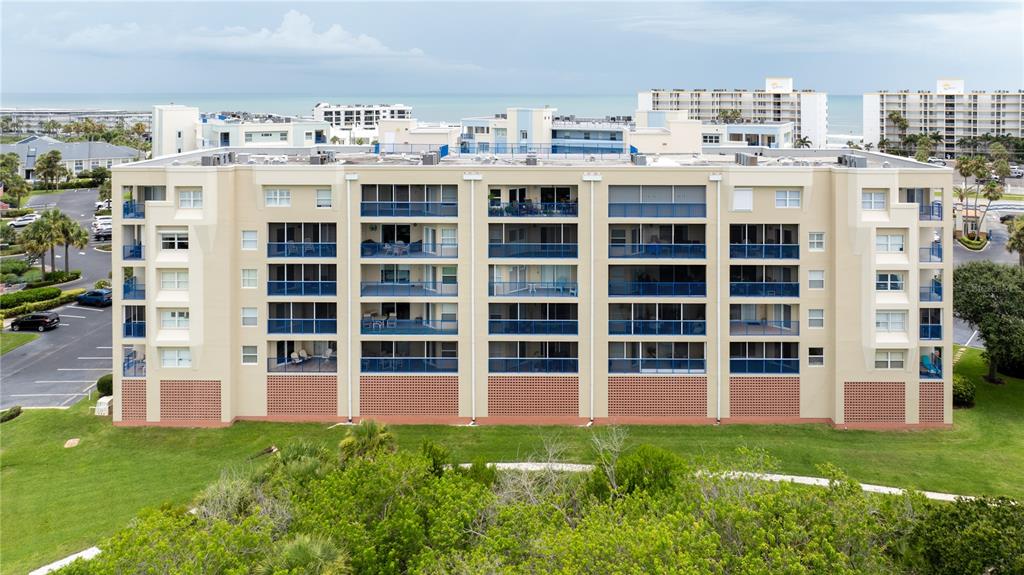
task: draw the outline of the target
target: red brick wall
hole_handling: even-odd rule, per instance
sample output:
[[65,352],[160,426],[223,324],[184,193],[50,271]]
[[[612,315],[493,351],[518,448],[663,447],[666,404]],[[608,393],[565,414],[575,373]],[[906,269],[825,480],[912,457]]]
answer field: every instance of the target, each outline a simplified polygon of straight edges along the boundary
[[267,415],[309,415],[336,416],[338,409],[338,387],[337,376],[317,375],[269,375],[267,379]]
[[905,413],[905,384],[901,382],[848,382],[844,383],[844,419],[846,423],[881,423],[904,424],[906,420]]
[[800,418],[800,381],[798,377],[729,377],[729,409],[730,417],[785,417]]
[[121,386],[121,421],[146,421],[147,414],[146,379],[123,379]]
[[384,416],[407,415],[434,416],[458,416],[459,409],[458,376],[360,376],[359,411],[361,416]]
[[221,421],[221,382],[217,380],[160,380],[160,420],[189,420],[193,421],[210,420]]
[[616,376],[608,378],[608,416],[613,417],[707,417],[707,377]]
[[579,416],[579,376],[488,376],[488,416]]
[[944,423],[944,384],[941,382],[921,382],[919,388],[919,423]]

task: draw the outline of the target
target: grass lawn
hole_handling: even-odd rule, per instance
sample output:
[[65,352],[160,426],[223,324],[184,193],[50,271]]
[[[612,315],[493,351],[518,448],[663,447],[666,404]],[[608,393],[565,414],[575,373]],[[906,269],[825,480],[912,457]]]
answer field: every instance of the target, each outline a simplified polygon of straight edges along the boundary
[[16,332],[5,331],[0,334],[0,355],[3,355],[16,348],[32,341],[39,337],[38,333]]
[[[0,455],[0,552],[2,573],[22,573],[94,544],[123,525],[142,508],[166,502],[187,503],[225,467],[249,465],[249,457],[271,444],[282,446],[302,438],[336,443],[345,433],[344,426],[328,429],[327,425],[242,422],[226,429],[113,428],[107,419],[90,416],[85,402],[65,411],[29,411],[2,427],[3,443]],[[1024,380],[1009,380],[1006,386],[993,386],[980,380],[985,367],[977,350],[967,351],[956,368],[977,381],[977,408],[956,411],[954,430],[902,432],[837,431],[823,425],[779,426],[631,426],[630,443],[653,443],[687,456],[732,457],[737,447],[762,448],[780,461],[780,472],[817,475],[816,464],[835,463],[858,481],[964,494],[1001,494],[1024,499]],[[556,438],[567,446],[566,460],[590,461],[589,439],[593,429],[561,427],[494,427],[398,426],[393,429],[402,448],[416,448],[425,437],[451,446],[456,458],[465,462],[479,455],[490,460],[521,461],[538,452],[545,438]],[[82,438],[79,447],[63,449],[63,442],[72,437]]]

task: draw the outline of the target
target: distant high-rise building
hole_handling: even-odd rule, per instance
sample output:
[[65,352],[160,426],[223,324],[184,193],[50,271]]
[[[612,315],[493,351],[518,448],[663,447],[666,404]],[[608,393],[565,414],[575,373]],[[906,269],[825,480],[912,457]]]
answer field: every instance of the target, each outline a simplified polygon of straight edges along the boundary
[[333,104],[325,102],[319,102],[313,108],[314,119],[328,122],[332,127],[345,129],[364,128],[375,128],[380,120],[395,119],[407,119],[412,118],[412,107],[401,104]]

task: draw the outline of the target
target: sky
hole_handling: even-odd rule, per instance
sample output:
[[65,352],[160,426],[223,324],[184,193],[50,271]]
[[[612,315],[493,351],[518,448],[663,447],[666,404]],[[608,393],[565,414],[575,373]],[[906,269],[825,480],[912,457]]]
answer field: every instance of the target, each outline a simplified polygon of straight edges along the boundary
[[811,88],[837,94],[855,94],[882,89],[933,89],[937,78],[964,78],[968,89],[1024,89],[1024,2],[871,1],[643,2],[290,2],[21,2],[0,0],[0,105],[3,93],[330,93],[367,94],[629,94],[652,87],[758,88],[766,76],[793,76],[796,88]]

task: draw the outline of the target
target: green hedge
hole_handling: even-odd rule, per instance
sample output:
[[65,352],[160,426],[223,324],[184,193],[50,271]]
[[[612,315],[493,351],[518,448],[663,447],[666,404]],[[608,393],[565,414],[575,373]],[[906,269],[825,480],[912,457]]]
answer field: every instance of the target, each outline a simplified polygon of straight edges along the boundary
[[[47,310],[60,306],[75,300],[75,298],[87,290],[81,288],[77,288],[63,292],[59,297],[48,300],[24,304],[13,308],[0,310],[0,319],[18,316],[28,313]],[[44,289],[59,289],[60,288],[41,288]]]
[[[88,179],[76,179],[65,182],[61,182],[56,185],[56,189],[62,190],[88,188],[94,187],[92,180]],[[41,182],[36,182],[33,187],[33,191],[43,191],[55,189],[54,188],[52,184],[48,185]]]
[[0,308],[9,308],[29,303],[51,299],[60,296],[60,289],[53,287],[47,287],[43,288],[28,289],[0,296]]
[[17,218],[35,212],[35,210],[31,208],[17,208],[15,209],[9,209],[3,213],[3,217],[8,218]]
[[97,216],[112,215],[112,210],[110,209],[104,209],[96,211],[94,215]]
[[14,419],[18,417],[22,412],[21,406],[15,405],[8,409],[0,412],[0,423],[6,422]]
[[81,277],[81,270],[72,270],[69,272],[59,271],[47,272],[44,278],[41,280],[27,284],[26,288],[39,288],[76,280]]
[[973,407],[975,403],[976,386],[973,381],[964,375],[960,374],[954,374],[952,381],[953,403],[954,407]]
[[25,260],[7,260],[0,263],[0,275],[12,274],[19,275],[19,276],[25,273],[31,266]]
[[106,374],[97,379],[96,386],[97,390],[100,396],[112,396],[113,378],[112,374]]
[[987,245],[988,241],[987,239],[979,239],[975,240],[962,235],[958,240],[962,245],[968,249],[975,250],[979,250],[983,248]]
[[25,253],[25,248],[19,245],[14,245],[7,248],[0,250],[0,256],[16,255]]

